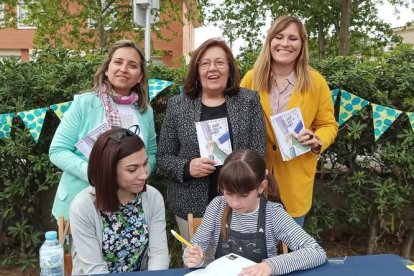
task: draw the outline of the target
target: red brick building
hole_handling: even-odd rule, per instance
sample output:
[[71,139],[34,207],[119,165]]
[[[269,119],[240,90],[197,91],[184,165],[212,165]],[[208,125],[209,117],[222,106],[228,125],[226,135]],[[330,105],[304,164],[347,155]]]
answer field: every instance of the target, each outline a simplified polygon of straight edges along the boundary
[[[198,17],[199,13],[197,6],[197,0],[177,0],[181,7],[181,16],[184,23],[180,22],[174,22],[169,25],[169,30],[163,29],[160,30],[163,36],[169,38],[169,41],[159,40],[153,34],[152,39],[152,48],[164,54],[159,59],[168,66],[173,66],[175,60],[182,56],[187,56],[189,52],[194,51],[194,28],[199,27]],[[33,41],[35,36],[36,28],[24,24],[23,21],[27,12],[24,8],[24,5],[19,5],[15,8],[17,21],[15,28],[8,28],[4,27],[5,8],[6,8],[2,2],[0,5],[0,58],[12,56],[20,57],[24,61],[30,60],[30,51],[34,48]],[[189,21],[186,16],[189,12],[192,16],[193,20]],[[156,61],[158,57],[154,57]]]

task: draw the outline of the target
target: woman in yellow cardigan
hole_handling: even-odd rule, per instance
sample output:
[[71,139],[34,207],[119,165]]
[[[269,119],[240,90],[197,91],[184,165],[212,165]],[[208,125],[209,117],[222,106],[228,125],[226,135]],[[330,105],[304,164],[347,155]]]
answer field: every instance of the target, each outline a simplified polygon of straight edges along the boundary
[[[308,48],[306,31],[302,23],[298,18],[291,16],[282,16],[275,21],[269,31],[263,47],[253,69],[246,74],[241,82],[241,86],[258,91],[266,119],[266,161],[268,169],[275,177],[278,183],[282,200],[288,213],[303,227],[304,217],[311,207],[314,181],[318,156],[333,143],[338,131],[338,125],[334,117],[334,109],[329,88],[324,77],[308,65]],[[303,116],[305,128],[297,137],[302,144],[310,146],[312,150],[289,161],[283,161],[270,121],[270,116],[296,107],[299,107]]]

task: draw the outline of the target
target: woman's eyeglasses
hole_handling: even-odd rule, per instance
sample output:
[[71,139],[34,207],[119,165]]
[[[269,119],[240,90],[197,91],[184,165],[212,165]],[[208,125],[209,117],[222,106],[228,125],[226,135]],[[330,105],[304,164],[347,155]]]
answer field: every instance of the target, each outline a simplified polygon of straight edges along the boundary
[[[109,138],[119,143],[120,143],[128,136],[136,136],[140,134],[140,129],[139,125],[133,125],[127,129],[119,129],[119,130],[114,132],[109,135]],[[109,139],[108,140],[109,142]]]
[[214,61],[208,60],[201,60],[199,63],[199,65],[200,69],[205,71],[210,69],[212,63],[217,69],[223,69],[227,65],[227,61],[226,61],[222,59],[218,59]]

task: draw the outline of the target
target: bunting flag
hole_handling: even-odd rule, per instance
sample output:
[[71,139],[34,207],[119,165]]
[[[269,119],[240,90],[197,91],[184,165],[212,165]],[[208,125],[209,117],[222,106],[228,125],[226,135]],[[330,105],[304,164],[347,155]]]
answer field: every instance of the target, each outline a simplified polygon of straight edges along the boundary
[[413,131],[414,131],[414,112],[406,112],[408,117]]
[[[339,117],[339,124],[340,126],[345,123],[348,119],[355,115],[368,104],[372,104],[373,112],[373,120],[375,141],[377,141],[388,128],[403,112],[395,109],[371,103],[366,100],[346,91],[341,90]],[[18,114],[22,119],[37,144],[43,125],[45,116],[48,109],[53,110],[60,120],[62,119],[64,114],[70,107],[72,103],[71,101],[50,105],[49,109],[47,107],[26,111],[18,112]],[[149,98],[151,102],[159,93],[172,84],[172,82],[164,80],[156,79],[148,79],[149,85]],[[11,134],[11,130],[14,113],[8,113],[6,114],[0,114],[0,138],[9,138]],[[340,91],[338,87],[331,91],[332,102],[335,103],[338,97]],[[409,119],[411,126],[414,132],[414,112],[405,112]],[[183,95],[183,86],[179,84],[179,93]]]
[[382,135],[396,119],[400,116],[402,112],[398,110],[383,106],[371,103],[372,107],[373,117],[374,133],[375,141],[377,141],[379,137],[383,136]]
[[54,104],[50,106],[50,109],[54,111],[57,116],[58,116],[60,120],[62,120],[64,113],[68,110],[72,103],[72,101],[68,101],[70,102],[58,103],[60,104]]
[[14,117],[14,113],[9,113],[5,114],[0,114],[0,138],[9,138],[12,124],[12,121]]
[[170,81],[163,80],[151,78],[148,82],[149,88],[149,100],[150,102],[163,90],[171,85],[173,83]]
[[44,123],[44,119],[46,114],[47,108],[45,107],[43,108],[35,109],[28,111],[19,112],[18,114],[23,121],[25,125],[29,130],[36,143],[37,143]]
[[341,95],[340,103],[339,120],[339,126],[340,126],[344,123],[350,118],[359,112],[362,108],[366,106],[369,102],[355,95],[344,90],[342,90]]
[[339,91],[339,89],[337,88],[331,91],[332,95],[331,94],[332,98],[332,101],[335,106],[335,104]]

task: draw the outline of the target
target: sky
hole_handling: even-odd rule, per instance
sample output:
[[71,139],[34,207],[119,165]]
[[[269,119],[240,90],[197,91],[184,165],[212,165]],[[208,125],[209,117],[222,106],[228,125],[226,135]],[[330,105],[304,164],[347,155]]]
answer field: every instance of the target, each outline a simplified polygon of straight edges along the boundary
[[[404,26],[408,22],[413,20],[414,14],[412,10],[413,6],[410,8],[402,9],[400,13],[399,18],[393,14],[393,6],[386,1],[383,6],[377,10],[379,10],[378,16],[386,22],[391,24],[392,27],[397,27]],[[202,43],[209,38],[218,37],[222,37],[222,30],[211,25],[207,25],[203,27],[196,28],[195,33],[195,49]],[[243,42],[240,38],[233,43],[233,52],[236,56],[240,53],[239,49],[243,44]],[[217,1],[219,0],[212,0]]]

